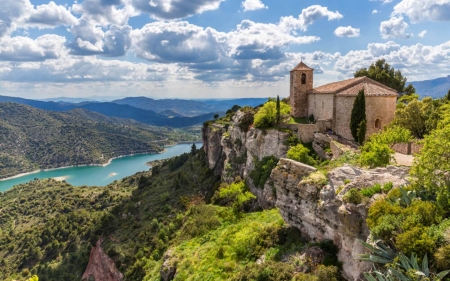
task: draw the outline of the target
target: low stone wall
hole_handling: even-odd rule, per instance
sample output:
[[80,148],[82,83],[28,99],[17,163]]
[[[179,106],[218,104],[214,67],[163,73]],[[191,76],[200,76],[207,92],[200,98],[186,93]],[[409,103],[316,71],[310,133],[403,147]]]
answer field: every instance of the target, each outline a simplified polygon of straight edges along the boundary
[[288,129],[292,131],[297,132],[298,130],[298,124],[280,124],[279,127],[281,128]]
[[303,143],[309,143],[313,141],[314,139],[314,133],[318,131],[316,124],[299,124],[298,127],[298,136]]
[[407,155],[413,155],[418,153],[422,149],[423,145],[414,142],[410,143],[397,143],[392,146],[392,148],[395,152]]

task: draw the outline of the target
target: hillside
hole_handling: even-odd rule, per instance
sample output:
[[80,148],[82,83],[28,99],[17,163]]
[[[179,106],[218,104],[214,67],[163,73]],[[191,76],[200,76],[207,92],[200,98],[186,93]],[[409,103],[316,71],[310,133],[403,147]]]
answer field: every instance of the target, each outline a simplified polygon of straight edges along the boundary
[[416,81],[409,83],[411,84],[415,87],[416,91],[421,97],[430,96],[434,98],[440,98],[446,95],[450,89],[450,74],[449,76],[435,79],[420,81]]
[[111,102],[84,102],[80,103],[48,102],[12,97],[0,96],[0,102],[11,102],[28,105],[37,108],[45,110],[62,112],[74,109],[84,109],[102,114],[111,117],[130,119],[153,126],[166,126],[176,128],[182,128],[200,124],[207,120],[211,120],[215,113],[224,114],[220,112],[212,110],[208,113],[197,114],[200,116],[188,117],[178,117],[172,118],[173,115],[168,116],[164,112],[160,114],[154,111],[134,107],[127,104],[119,104]]
[[122,155],[146,152],[158,152],[162,150],[162,145],[177,139],[173,137],[177,132],[166,129],[161,129],[138,124],[134,125],[128,125],[126,120],[114,119],[98,114],[79,109],[66,112],[51,112],[13,103],[0,103],[0,177],[2,178],[38,169],[46,169],[74,165],[106,163],[110,158]]

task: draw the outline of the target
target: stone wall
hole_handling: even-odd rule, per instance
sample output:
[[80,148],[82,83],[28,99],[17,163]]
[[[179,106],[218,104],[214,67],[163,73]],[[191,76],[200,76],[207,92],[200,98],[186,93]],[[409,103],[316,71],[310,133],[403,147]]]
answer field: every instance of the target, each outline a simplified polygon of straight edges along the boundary
[[395,152],[407,155],[413,155],[418,153],[422,149],[423,145],[419,144],[412,142],[414,143],[398,143],[394,144],[392,148]]
[[319,131],[316,125],[314,124],[299,124],[298,127],[298,136],[300,140],[304,143],[308,143],[313,141],[314,139],[314,133]]
[[[381,127],[388,125],[394,118],[396,107],[396,97],[366,96],[366,116],[367,124],[366,139],[374,133],[380,130],[375,128],[375,121],[378,117],[381,121]],[[336,96],[336,110],[335,121],[333,124],[333,131],[342,137],[349,140],[354,140],[351,134],[350,125],[351,113],[356,96]]]
[[324,120],[331,120],[333,117],[333,103],[334,95],[332,94],[309,94],[308,97],[308,115],[314,115],[315,120],[321,119]]
[[375,120],[380,118],[381,122],[381,128],[387,125],[393,121],[395,116],[397,98],[395,96],[389,97],[371,96],[367,97],[366,95],[366,114],[367,124],[366,139],[371,135],[381,130],[375,127]]

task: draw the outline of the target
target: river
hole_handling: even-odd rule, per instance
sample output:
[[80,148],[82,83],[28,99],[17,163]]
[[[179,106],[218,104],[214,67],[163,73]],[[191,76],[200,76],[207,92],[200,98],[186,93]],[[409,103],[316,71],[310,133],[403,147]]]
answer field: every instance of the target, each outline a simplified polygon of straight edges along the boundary
[[[143,154],[127,156],[114,159],[106,166],[84,166],[64,168],[46,171],[41,171],[19,177],[6,180],[0,180],[0,193],[8,190],[15,185],[28,182],[36,178],[40,179],[49,178],[63,178],[69,183],[75,186],[105,186],[112,182],[134,174],[141,171],[145,171],[150,168],[145,164],[150,161],[169,158],[180,155],[191,150],[191,144],[179,144],[174,146],[166,147],[166,151],[160,154]],[[195,143],[198,149],[203,145],[200,143]]]

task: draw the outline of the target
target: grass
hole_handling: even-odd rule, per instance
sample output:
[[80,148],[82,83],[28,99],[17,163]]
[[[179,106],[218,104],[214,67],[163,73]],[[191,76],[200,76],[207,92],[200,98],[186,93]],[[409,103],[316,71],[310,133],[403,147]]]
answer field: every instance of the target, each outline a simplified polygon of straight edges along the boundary
[[288,123],[289,124],[310,124],[310,119],[308,118],[303,117],[299,118],[291,117]]

